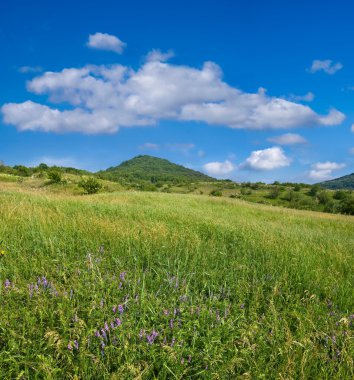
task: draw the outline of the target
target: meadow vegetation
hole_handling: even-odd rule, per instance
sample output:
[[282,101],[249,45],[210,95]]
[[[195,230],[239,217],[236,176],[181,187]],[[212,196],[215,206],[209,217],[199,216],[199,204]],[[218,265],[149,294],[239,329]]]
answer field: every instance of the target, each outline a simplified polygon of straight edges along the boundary
[[[64,185],[59,183],[43,185],[48,180],[34,179],[22,182],[6,180],[0,183],[0,378],[7,379],[199,379],[353,379],[354,283],[354,217],[295,210],[251,203],[228,196],[217,197],[188,194],[166,194],[162,192],[140,192],[111,188],[109,192],[82,196],[75,179],[67,174]],[[264,191],[270,202],[289,190],[280,190],[276,198],[267,190],[246,188],[252,197],[256,191]],[[293,193],[302,195],[309,190],[301,188]],[[232,196],[237,189],[228,189]]]

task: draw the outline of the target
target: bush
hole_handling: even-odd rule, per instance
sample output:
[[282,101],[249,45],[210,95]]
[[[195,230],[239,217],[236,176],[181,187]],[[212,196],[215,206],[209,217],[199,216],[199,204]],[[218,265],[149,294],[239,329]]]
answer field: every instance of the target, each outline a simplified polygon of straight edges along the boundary
[[280,190],[279,186],[273,186],[267,196],[267,197],[271,199],[275,199],[278,198],[279,194],[280,194]]
[[314,196],[312,197],[316,196],[320,189],[321,189],[320,186],[316,184],[316,185],[311,186],[311,187],[308,193],[309,196]]
[[325,205],[331,201],[331,198],[328,192],[326,191],[322,191],[317,194],[317,197],[319,204]]
[[352,197],[348,197],[343,201],[342,202],[340,209],[340,210],[343,214],[354,215],[354,196],[350,196]]
[[59,171],[51,170],[53,171],[49,171],[47,174],[48,179],[53,183],[61,183],[62,181],[62,175]]
[[101,183],[99,182],[98,181],[96,178],[90,177],[91,178],[83,179],[79,182],[78,186],[83,188],[87,194],[94,194],[98,192],[102,187]]
[[210,193],[211,196],[222,196],[222,192],[219,190],[212,190]]

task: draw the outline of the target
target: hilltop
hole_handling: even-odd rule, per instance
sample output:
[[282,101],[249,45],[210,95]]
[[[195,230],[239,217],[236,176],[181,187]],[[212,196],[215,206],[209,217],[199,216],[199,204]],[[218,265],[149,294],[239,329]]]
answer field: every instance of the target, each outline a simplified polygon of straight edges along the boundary
[[347,175],[331,180],[326,181],[319,183],[320,186],[327,189],[354,189],[354,173]]
[[171,182],[175,183],[182,182],[206,182],[215,181],[215,179],[202,173],[171,162],[165,159],[155,157],[147,155],[140,155],[123,162],[119,165],[97,173],[98,177],[113,181],[118,181],[122,179],[129,181],[135,181],[139,180],[150,181],[151,183],[164,182]]

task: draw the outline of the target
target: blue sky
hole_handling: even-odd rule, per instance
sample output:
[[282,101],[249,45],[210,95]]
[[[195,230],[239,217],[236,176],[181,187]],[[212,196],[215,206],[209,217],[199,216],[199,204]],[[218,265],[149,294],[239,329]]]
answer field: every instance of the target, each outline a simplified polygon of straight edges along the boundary
[[315,182],[354,172],[354,105],[353,4],[348,1],[225,1],[100,1],[41,1],[31,2],[14,0],[0,2],[0,39],[2,50],[0,65],[0,126],[1,160],[10,165],[20,164],[35,165],[40,162],[85,168],[93,171],[116,165],[138,154],[148,154],[162,157],[221,178],[230,178],[241,181],[292,181]]

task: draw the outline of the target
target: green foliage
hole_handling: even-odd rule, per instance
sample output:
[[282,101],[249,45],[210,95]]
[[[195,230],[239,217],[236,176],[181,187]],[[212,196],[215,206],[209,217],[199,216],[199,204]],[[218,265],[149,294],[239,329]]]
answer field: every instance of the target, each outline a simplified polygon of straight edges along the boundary
[[102,187],[102,185],[97,179],[93,177],[88,177],[90,178],[82,179],[78,184],[78,186],[84,189],[87,194],[94,194],[98,192]]
[[220,197],[222,196],[222,192],[219,190],[215,190],[217,189],[213,190],[208,194],[212,196]]
[[280,187],[278,186],[272,186],[272,187],[267,196],[267,197],[271,199],[274,199],[278,198],[278,197],[280,193]]
[[323,188],[335,190],[338,189],[354,189],[354,173],[338,178],[320,183],[321,187]]
[[146,155],[143,155],[124,162],[119,165],[98,173],[99,177],[115,181],[120,181],[125,180],[130,182],[139,181],[150,181],[151,183],[155,183],[159,181],[175,183],[185,183],[205,181],[215,181],[214,179],[204,174],[170,162],[170,161],[163,159]]
[[315,197],[320,190],[321,190],[321,186],[317,184],[316,184],[312,186],[311,187],[308,193],[309,196]]
[[347,197],[342,201],[341,208],[341,212],[345,214],[352,215],[354,215],[354,196],[352,195]]
[[51,170],[47,172],[47,176],[49,180],[53,183],[61,183],[62,181],[62,173],[60,171],[56,170]]

